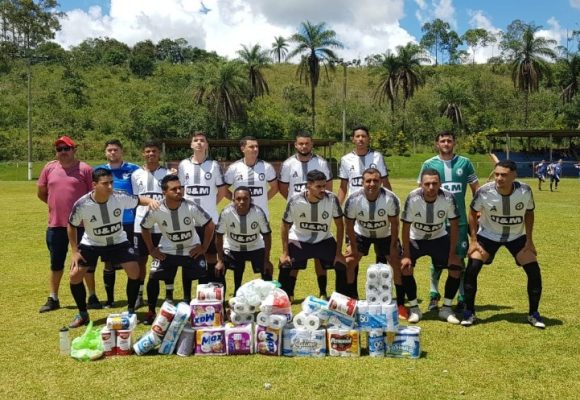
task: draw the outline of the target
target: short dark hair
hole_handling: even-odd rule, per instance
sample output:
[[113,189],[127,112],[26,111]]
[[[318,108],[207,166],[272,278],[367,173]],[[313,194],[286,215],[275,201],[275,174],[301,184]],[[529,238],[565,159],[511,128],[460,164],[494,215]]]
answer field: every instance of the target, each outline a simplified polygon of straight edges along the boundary
[[105,142],[105,146],[104,147],[105,149],[110,145],[118,146],[121,150],[123,150],[123,146],[121,142],[117,139],[112,139]]
[[312,138],[312,134],[310,132],[304,131],[298,131],[295,135],[295,140],[300,137],[307,138]]
[[249,188],[250,187],[244,186],[243,185],[238,187],[233,191],[233,195],[235,196],[235,193],[239,191],[244,191],[248,192],[250,198],[251,196],[252,198],[252,194]]
[[207,141],[207,136],[205,132],[203,131],[198,130],[195,130],[191,131],[191,136],[192,138],[198,136],[204,136],[206,139]]
[[441,137],[447,136],[451,136],[454,141],[455,139],[455,134],[449,131],[442,131],[437,134],[435,138],[435,141],[438,142]]
[[168,183],[174,181],[179,181],[179,177],[177,175],[173,174],[169,174],[169,175],[164,176],[161,181],[161,187],[162,191],[166,191],[168,188]]
[[364,170],[362,175],[364,179],[365,174],[366,175],[371,174],[378,174],[380,178],[381,176],[381,174],[379,170],[373,167],[371,167]]
[[496,163],[495,167],[499,166],[500,167],[507,168],[511,171],[517,171],[517,165],[514,161],[510,160],[503,160]]
[[257,141],[257,139],[253,136],[246,136],[242,138],[241,138],[239,142],[240,147],[242,147],[246,145],[247,141],[253,140],[251,141]]
[[142,149],[155,147],[156,148],[160,150],[161,150],[161,146],[159,142],[153,141],[148,141],[143,144]]
[[356,125],[352,130],[351,137],[354,137],[354,135],[357,130],[361,130],[365,132],[368,135],[366,136],[370,136],[369,128],[363,125]]
[[105,177],[112,176],[112,172],[110,169],[102,168],[96,168],[92,173],[92,182],[97,183],[99,182],[100,178]]
[[306,178],[307,176],[307,182],[311,182],[323,180],[325,181],[327,180],[326,175],[322,172],[316,169],[315,169],[308,172]]
[[432,168],[425,168],[421,173],[421,180],[422,180],[424,176],[437,176],[439,180],[440,181],[441,181],[441,177],[438,171]]

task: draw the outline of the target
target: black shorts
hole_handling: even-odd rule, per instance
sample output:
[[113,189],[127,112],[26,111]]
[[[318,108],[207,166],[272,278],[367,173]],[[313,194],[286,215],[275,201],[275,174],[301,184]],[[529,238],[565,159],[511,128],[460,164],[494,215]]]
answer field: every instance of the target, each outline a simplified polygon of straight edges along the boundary
[[390,255],[390,247],[391,237],[381,238],[371,238],[356,234],[357,248],[359,253],[365,256],[368,255],[371,244],[374,244],[374,248],[377,259],[386,261],[386,257]]
[[292,261],[291,266],[292,269],[306,269],[308,259],[318,259],[324,269],[334,269],[334,261],[336,254],[336,248],[337,244],[335,239],[332,237],[317,243],[312,243],[293,241],[289,241],[288,248],[289,256]]
[[559,177],[554,175],[550,175],[550,182],[553,182],[554,181],[558,183],[560,180],[560,178]]
[[[206,254],[217,254],[217,249],[215,243],[215,231],[214,234],[211,239],[211,242],[206,252]],[[200,241],[203,245],[204,234],[205,228],[207,225],[203,227],[196,227],[195,229],[200,239]]]
[[90,272],[95,270],[99,256],[103,262],[109,262],[113,265],[119,265],[128,262],[137,261],[134,249],[128,241],[116,245],[106,246],[92,246],[81,244],[78,247],[81,254],[86,261],[84,263],[81,259],[80,266],[83,267],[88,267]]
[[424,256],[430,256],[434,268],[441,269],[445,269],[449,267],[448,265],[450,244],[449,235],[446,235],[440,238],[428,240],[410,240],[410,246],[412,265],[414,267],[418,259]]
[[[149,252],[145,243],[142,237],[142,233],[133,233],[133,247],[138,257],[148,256]],[[151,233],[152,240],[154,247],[158,247],[161,237],[161,233]]]
[[247,261],[251,262],[252,268],[254,273],[264,273],[265,255],[265,248],[261,248],[251,251],[233,251],[228,249],[224,249],[224,264],[226,268],[232,270],[241,269],[243,270]]
[[479,235],[477,235],[477,241],[480,245],[489,255],[488,259],[484,264],[491,264],[493,261],[496,254],[500,247],[505,246],[511,254],[518,265],[520,264],[517,262],[516,255],[524,248],[526,241],[526,235],[523,235],[518,238],[508,242],[497,242]]
[[[48,227],[46,233],[46,242],[50,255],[50,267],[51,271],[63,271],[68,250],[69,241],[66,227]],[[81,242],[80,241],[84,232],[84,228],[77,228],[77,242]]]
[[207,264],[204,256],[199,256],[195,258],[188,256],[182,256],[167,254],[165,260],[154,259],[151,264],[149,279],[161,280],[166,281],[173,282],[177,272],[177,268],[181,266],[185,277],[193,280],[205,277],[207,274]]

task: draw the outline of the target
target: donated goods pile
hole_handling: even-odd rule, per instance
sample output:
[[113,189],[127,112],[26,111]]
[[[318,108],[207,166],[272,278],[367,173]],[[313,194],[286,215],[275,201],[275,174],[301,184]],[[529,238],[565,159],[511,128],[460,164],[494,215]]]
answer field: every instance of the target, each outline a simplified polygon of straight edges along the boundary
[[[327,301],[309,295],[302,303],[300,312],[293,316],[289,296],[275,283],[256,279],[241,286],[229,303],[228,322],[225,322],[223,285],[215,283],[198,285],[196,298],[189,304],[180,303],[175,306],[167,302],[163,304],[149,330],[131,347],[138,356],[155,352],[167,355],[175,353],[180,356],[204,356],[260,354],[273,356],[318,357],[332,356],[341,357],[357,357],[361,355],[418,358],[420,354],[420,328],[399,326],[397,307],[392,298],[392,268],[387,264],[373,264],[367,269],[366,300],[356,300],[335,292]],[[122,350],[115,344],[115,333],[118,342],[122,332],[126,330],[132,331],[135,324],[113,325],[120,316],[112,315],[107,320],[107,327],[103,330],[102,337],[108,355],[131,353],[122,338]]]

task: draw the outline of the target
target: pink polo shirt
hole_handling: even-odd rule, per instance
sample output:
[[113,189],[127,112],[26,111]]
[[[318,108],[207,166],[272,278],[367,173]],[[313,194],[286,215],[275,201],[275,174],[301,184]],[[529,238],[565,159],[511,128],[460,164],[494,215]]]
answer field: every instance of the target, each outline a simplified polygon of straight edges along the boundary
[[46,164],[42,171],[37,183],[39,187],[44,186],[48,188],[48,202],[49,216],[48,227],[66,227],[68,223],[68,219],[74,204],[81,196],[92,190],[92,169],[88,164],[79,161],[74,165],[68,168],[63,168],[59,161],[55,160]]

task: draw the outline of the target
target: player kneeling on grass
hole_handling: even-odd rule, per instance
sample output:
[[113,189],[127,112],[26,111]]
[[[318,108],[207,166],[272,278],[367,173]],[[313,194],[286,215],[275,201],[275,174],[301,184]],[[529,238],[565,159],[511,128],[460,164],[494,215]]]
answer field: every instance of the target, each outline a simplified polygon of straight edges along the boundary
[[[402,235],[403,249],[403,257],[401,261],[401,266],[403,285],[410,305],[408,321],[414,323],[419,322],[422,316],[417,300],[417,287],[413,272],[416,260],[423,256],[430,256],[434,267],[438,269],[448,269],[448,276],[445,286],[443,305],[438,315],[441,319],[453,324],[459,324],[459,320],[455,316],[451,306],[460,284],[461,260],[456,253],[456,245],[458,238],[458,215],[456,203],[453,194],[442,189],[439,174],[436,170],[428,168],[422,171],[420,178],[420,187],[412,191],[406,200],[401,219],[403,223]],[[446,220],[450,223],[449,234],[446,230]]]
[[[346,284],[346,261],[342,253],[342,246],[344,239],[344,227],[342,211],[337,198],[333,193],[325,190],[326,184],[326,174],[316,169],[307,173],[306,190],[291,197],[287,204],[281,228],[282,248],[282,254],[280,258],[280,266],[279,281],[283,290],[293,299],[297,271],[306,268],[308,259],[319,259],[323,268],[329,269],[334,268],[336,272],[336,291],[343,294],[348,295]],[[331,226],[333,219],[336,226],[336,241],[331,232]]]
[[246,261],[251,262],[254,273],[260,273],[262,279],[268,281],[272,280],[273,267],[270,261],[271,239],[271,230],[264,211],[258,206],[252,203],[250,189],[245,186],[239,186],[233,192],[233,203],[224,208],[220,215],[216,231],[216,246],[218,253],[218,261],[216,265],[216,273],[225,274],[225,268],[234,270],[235,293],[241,285]]
[[[513,256],[517,264],[522,266],[528,278],[527,288],[529,303],[529,310],[528,321],[532,326],[543,329],[545,325],[538,311],[542,288],[542,284],[540,268],[536,257],[537,253],[532,238],[535,206],[532,191],[529,185],[516,181],[516,165],[513,161],[505,160],[497,163],[494,170],[495,182],[488,183],[479,188],[472,201],[469,222],[471,240],[468,252],[469,257],[465,277],[466,310],[461,322],[462,326],[470,326],[476,321],[475,310],[475,298],[477,291],[477,277],[482,268],[483,264],[491,264],[497,251],[501,246],[505,246]],[[478,212],[480,216],[478,221]]]
[[[83,279],[89,268],[95,268],[99,257],[104,261],[108,261],[114,264],[120,264],[127,274],[128,278],[126,291],[128,302],[128,311],[133,314],[139,290],[139,269],[136,256],[132,246],[127,239],[127,235],[123,228],[122,220],[123,210],[133,209],[139,205],[148,206],[152,209],[159,209],[159,202],[152,199],[113,191],[113,179],[111,171],[103,168],[97,168],[92,173],[93,190],[79,199],[74,205],[69,220],[67,231],[72,253],[72,262],[70,274],[70,285],[72,294],[78,308],[79,313],[70,324],[69,328],[76,328],[87,324],[90,319],[87,311],[86,292]],[[81,241],[77,244],[77,227],[83,225],[85,229]]]
[[[148,311],[144,320],[144,324],[150,325],[155,318],[155,309],[159,294],[159,279],[168,282],[173,282],[179,266],[183,268],[186,283],[190,286],[192,281],[207,276],[207,266],[204,254],[213,236],[215,227],[210,215],[194,202],[183,198],[184,190],[177,175],[167,175],[161,181],[162,192],[165,197],[158,210],[152,210],[148,211],[141,222],[142,236],[150,254],[153,256],[147,288]],[[156,223],[160,229],[162,235],[158,247],[154,246],[151,234],[151,229]],[[195,228],[200,226],[204,228],[203,246]]]

